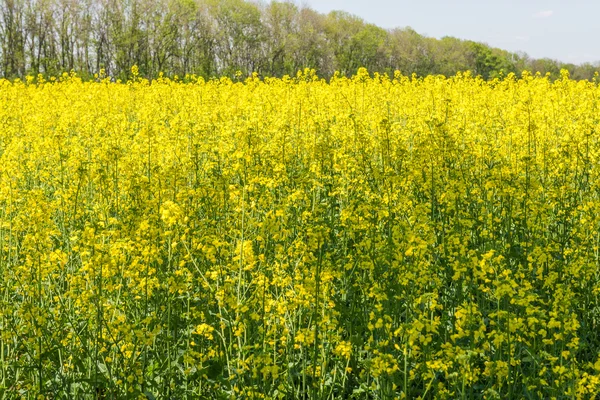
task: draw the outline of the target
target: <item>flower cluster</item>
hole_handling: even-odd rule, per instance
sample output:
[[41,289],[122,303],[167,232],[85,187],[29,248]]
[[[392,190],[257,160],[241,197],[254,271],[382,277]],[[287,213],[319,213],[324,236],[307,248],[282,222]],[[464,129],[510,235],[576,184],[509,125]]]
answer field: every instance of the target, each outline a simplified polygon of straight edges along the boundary
[[0,394],[8,398],[384,398],[594,398],[600,395],[600,120],[598,83],[572,81],[565,72],[558,81],[526,73],[486,82],[467,73],[448,78],[371,75],[362,68],[354,79],[337,75],[327,83],[310,70],[280,79],[156,79],[117,83],[103,77],[87,83],[73,74],[50,81],[0,82]]

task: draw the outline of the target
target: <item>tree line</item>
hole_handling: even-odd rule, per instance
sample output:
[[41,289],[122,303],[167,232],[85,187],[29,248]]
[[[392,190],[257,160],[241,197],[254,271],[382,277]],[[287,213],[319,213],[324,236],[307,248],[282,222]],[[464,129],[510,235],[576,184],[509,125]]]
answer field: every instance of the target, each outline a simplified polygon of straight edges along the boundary
[[454,75],[458,71],[468,70],[487,79],[511,72],[519,72],[525,69],[558,76],[561,68],[568,69],[574,79],[591,79],[598,67],[592,64],[565,64],[549,59],[533,59],[522,53],[513,53],[477,42],[449,37],[437,39],[420,35],[411,28],[383,29],[346,12],[335,11],[325,15],[291,2],[258,3],[241,0],[0,0],[0,76],[10,78],[41,74],[51,76],[74,70],[84,77],[89,77],[101,70],[115,78],[127,78],[132,65],[137,65],[142,76],[154,77],[162,72],[168,76],[193,74],[204,77],[256,73],[266,76],[294,75],[299,69],[314,68],[320,76],[330,76],[336,71],[346,75],[354,74],[360,66],[373,72],[390,73],[398,69],[405,74],[427,75],[432,74]]

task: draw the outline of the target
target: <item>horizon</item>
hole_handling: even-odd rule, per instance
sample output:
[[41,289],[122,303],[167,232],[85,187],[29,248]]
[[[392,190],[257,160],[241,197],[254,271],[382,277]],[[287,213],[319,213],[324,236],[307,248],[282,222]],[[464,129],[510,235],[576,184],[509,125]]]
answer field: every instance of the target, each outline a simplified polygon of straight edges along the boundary
[[[458,0],[451,3],[440,0],[433,0],[421,3],[409,2],[402,0],[372,0],[368,2],[357,0],[308,0],[295,3],[308,6],[316,11],[326,14],[335,10],[345,11],[362,18],[365,22],[374,24],[386,29],[410,27],[422,35],[439,39],[445,36],[450,36],[465,40],[471,40],[516,53],[522,52],[535,59],[547,58],[567,63],[579,64],[590,63],[595,64],[600,62],[600,49],[594,46],[594,39],[600,35],[600,26],[594,23],[595,14],[600,13],[600,4],[585,0],[575,0],[568,2],[561,0],[530,0],[525,4],[516,0],[510,0],[501,7],[497,7],[496,3],[471,0]],[[492,14],[493,18],[485,19]]]

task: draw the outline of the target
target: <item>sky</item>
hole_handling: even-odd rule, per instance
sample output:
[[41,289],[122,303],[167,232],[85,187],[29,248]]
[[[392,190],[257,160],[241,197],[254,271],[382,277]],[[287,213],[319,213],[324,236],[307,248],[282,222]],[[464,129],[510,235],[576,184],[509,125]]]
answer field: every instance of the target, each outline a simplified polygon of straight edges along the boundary
[[550,58],[574,64],[600,61],[600,0],[506,0],[502,1],[478,0],[305,0],[300,3],[326,14],[333,10],[347,11],[383,28],[410,27],[420,34],[437,38],[452,36],[486,43],[491,46],[515,52],[522,51],[535,58]]

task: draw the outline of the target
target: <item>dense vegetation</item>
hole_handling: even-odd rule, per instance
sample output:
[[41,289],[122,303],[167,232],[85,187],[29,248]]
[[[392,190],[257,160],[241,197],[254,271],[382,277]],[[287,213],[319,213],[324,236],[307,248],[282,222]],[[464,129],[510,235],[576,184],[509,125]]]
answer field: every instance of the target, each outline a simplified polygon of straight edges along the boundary
[[411,78],[400,75],[371,77],[363,68],[353,79],[337,76],[327,83],[310,72],[291,78],[175,82],[164,78],[148,83],[133,70],[134,81],[119,83],[105,79],[88,83],[68,75],[53,83],[0,80],[0,339],[0,398],[143,399],[249,398],[288,399],[503,398],[596,398],[600,393],[600,145],[597,83],[570,80],[565,70],[558,81],[527,75],[489,81],[469,76]]
[[458,71],[468,70],[487,79],[505,73],[532,70],[558,77],[560,68],[569,69],[572,78],[592,79],[596,67],[589,64],[579,66],[562,64],[548,59],[534,60],[523,54],[516,54],[471,41],[447,37],[439,40],[422,36],[410,28],[385,30],[344,12],[332,12],[328,16],[287,2],[256,3],[239,0],[0,0],[0,77],[23,77],[28,74],[56,75],[73,70],[88,78],[102,69],[111,76],[126,79],[130,66],[138,65],[142,76],[156,77],[161,71],[168,76],[192,74],[205,77],[234,76],[238,70],[245,76],[254,71],[264,76],[294,75],[300,68],[314,68],[321,76],[330,77],[336,70],[345,75],[354,74],[359,67],[366,67],[370,72],[391,73],[397,69],[408,75],[415,73],[421,76],[432,74],[454,75]]

